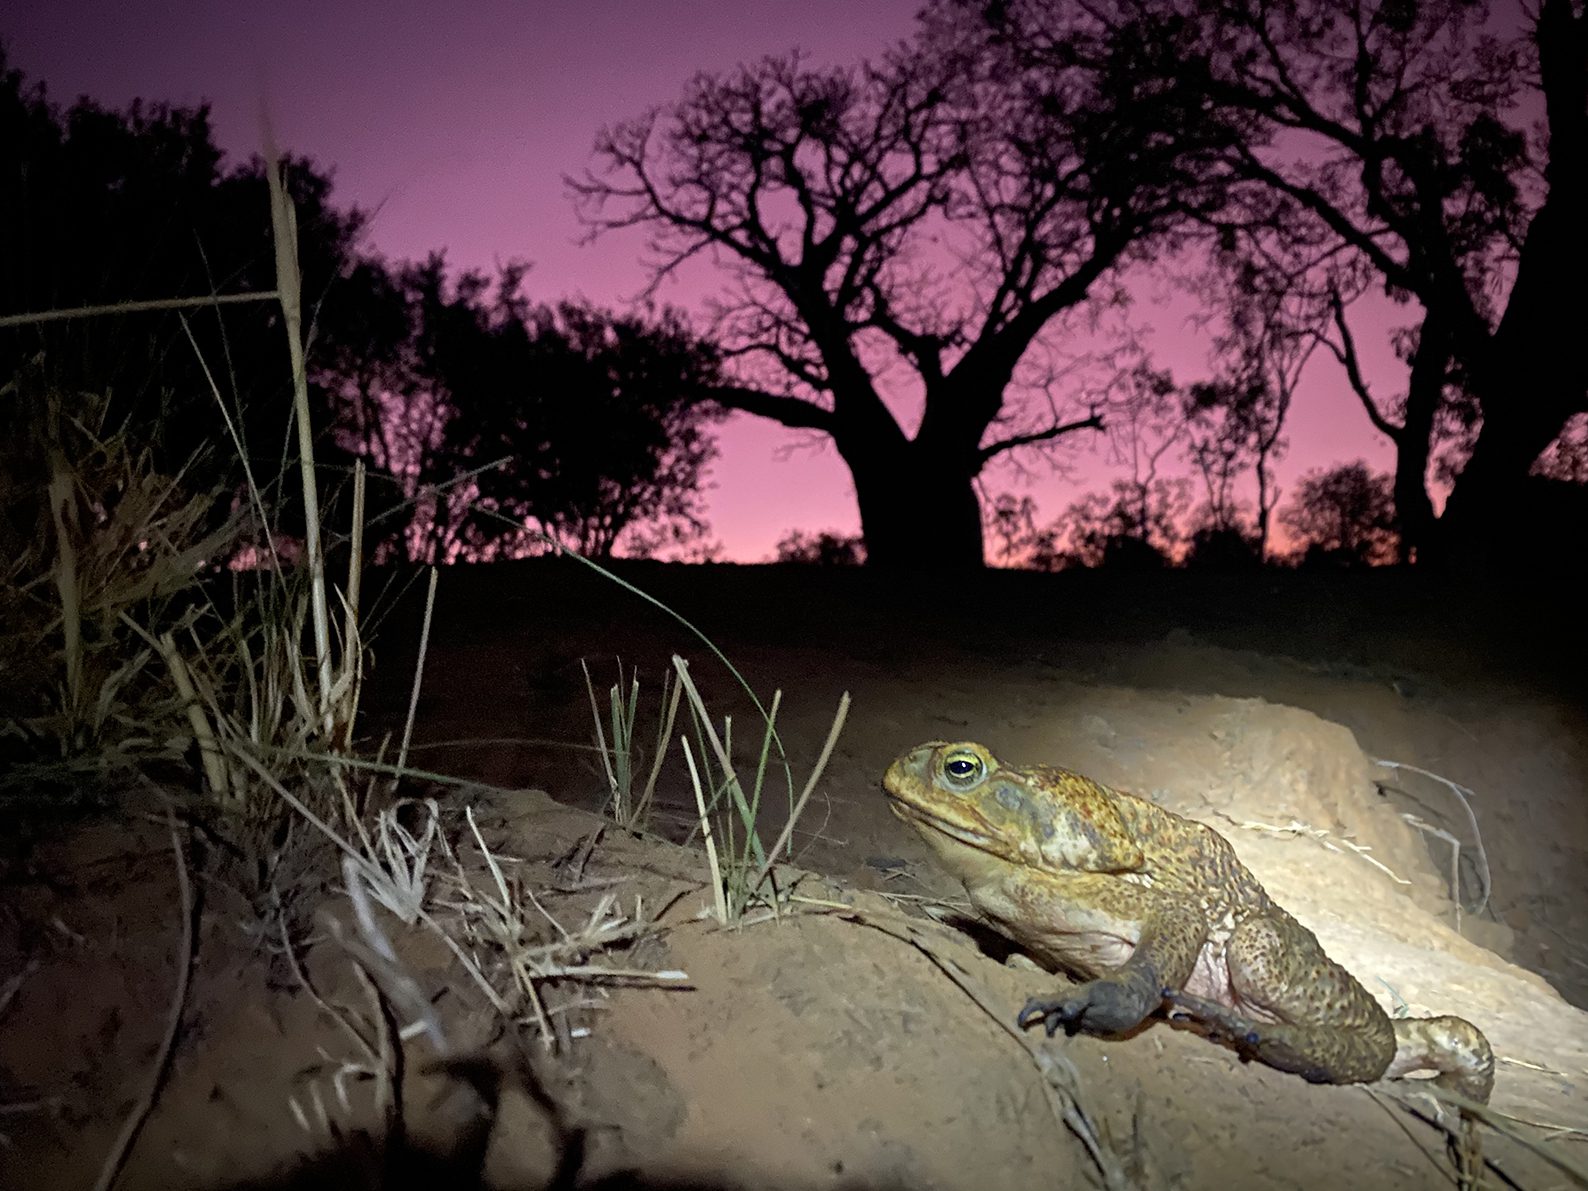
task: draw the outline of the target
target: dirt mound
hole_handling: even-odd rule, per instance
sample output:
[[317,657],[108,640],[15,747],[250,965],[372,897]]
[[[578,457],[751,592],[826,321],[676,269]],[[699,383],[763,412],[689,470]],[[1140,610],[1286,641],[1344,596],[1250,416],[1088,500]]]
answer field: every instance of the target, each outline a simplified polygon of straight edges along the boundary
[[[497,1074],[488,1117],[472,1081],[433,1067],[425,1042],[408,1046],[409,1135],[424,1154],[451,1155],[450,1186],[546,1187],[577,1158],[578,1186],[993,1188],[1080,1184],[1097,1176],[1096,1152],[1120,1180],[1192,1187],[1447,1187],[1439,1133],[1378,1103],[1366,1088],[1312,1087],[1160,1023],[1127,1040],[1045,1039],[1012,1030],[1014,1009],[1052,978],[990,959],[963,932],[902,912],[887,898],[789,872],[795,895],[783,916],[728,931],[711,922],[699,853],[621,834],[600,819],[530,793],[480,795],[472,801],[485,838],[558,922],[576,922],[612,896],[621,907],[666,907],[657,928],[623,958],[624,967],[687,972],[688,988],[605,988],[583,985],[554,1002],[564,1013],[562,1057],[505,1049],[498,1025],[433,933],[390,924],[406,967],[429,993],[453,1041]],[[130,1189],[376,1185],[383,1168],[356,1136],[374,1125],[371,1090],[356,1049],[231,914],[212,915],[174,1071],[121,1185]],[[17,990],[0,1044],[6,1091],[50,1091],[48,1111],[8,1115],[4,1187],[85,1186],[145,1074],[170,986],[175,936],[156,834],[120,854],[89,831],[93,877],[48,903],[66,932]],[[1501,1065],[1495,1107],[1546,1121],[1581,1120],[1588,1104],[1580,1078],[1588,1021],[1541,985],[1444,929],[1371,864],[1314,836],[1231,831],[1245,858],[1337,957],[1363,976],[1390,972],[1405,999],[1464,1012],[1489,1030],[1499,1053],[1537,1066]],[[358,1007],[361,995],[344,953],[325,937],[303,958],[327,1003]],[[1544,1185],[1546,1166],[1526,1150],[1493,1136],[1487,1154],[1522,1185]],[[1297,732],[1291,710],[1229,705],[1206,708],[1209,723],[1282,721]],[[35,868],[80,866],[72,838],[36,853]],[[329,890],[321,911],[347,917],[346,900]],[[1217,803],[1245,815],[1242,795]],[[1276,775],[1253,753],[1252,772]]]

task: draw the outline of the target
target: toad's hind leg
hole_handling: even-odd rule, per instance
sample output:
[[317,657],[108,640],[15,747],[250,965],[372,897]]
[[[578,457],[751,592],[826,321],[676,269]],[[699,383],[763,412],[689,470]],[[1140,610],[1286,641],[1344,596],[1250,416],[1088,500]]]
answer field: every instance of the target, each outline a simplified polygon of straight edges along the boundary
[[1437,1072],[1433,1083],[1481,1103],[1487,1103],[1493,1088],[1495,1062],[1490,1044],[1478,1028],[1462,1018],[1451,1016],[1397,1019],[1392,1022],[1397,1042],[1397,1054],[1385,1076],[1393,1078],[1412,1071],[1431,1070]]
[[1181,1016],[1202,1022],[1213,1036],[1232,1042],[1243,1054],[1316,1083],[1370,1082],[1382,1076],[1395,1054],[1396,1038],[1389,1018],[1354,977],[1327,957],[1313,934],[1282,911],[1275,908],[1241,922],[1232,934],[1225,952],[1236,1008],[1182,993],[1169,997]]

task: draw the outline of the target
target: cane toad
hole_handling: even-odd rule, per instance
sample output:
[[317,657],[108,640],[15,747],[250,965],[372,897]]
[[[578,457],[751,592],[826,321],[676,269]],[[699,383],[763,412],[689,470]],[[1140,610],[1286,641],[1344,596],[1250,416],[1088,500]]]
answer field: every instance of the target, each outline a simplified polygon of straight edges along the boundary
[[1437,1083],[1485,1103],[1493,1086],[1494,1057],[1482,1033],[1461,1018],[1391,1019],[1351,974],[1327,957],[1313,933],[1277,906],[1219,833],[1144,800],[1056,767],[1007,767],[980,744],[931,742],[903,754],[888,769],[882,784],[895,813],[919,832],[949,871],[964,883],[973,905],[989,923],[1049,969],[1064,969],[1086,981],[1062,996],[1030,999],[1019,1015],[1018,1024],[1110,1035],[1133,1030],[1156,1012],[1187,1021],[1248,1056],[1315,1082],[1352,1084],[1434,1069]]

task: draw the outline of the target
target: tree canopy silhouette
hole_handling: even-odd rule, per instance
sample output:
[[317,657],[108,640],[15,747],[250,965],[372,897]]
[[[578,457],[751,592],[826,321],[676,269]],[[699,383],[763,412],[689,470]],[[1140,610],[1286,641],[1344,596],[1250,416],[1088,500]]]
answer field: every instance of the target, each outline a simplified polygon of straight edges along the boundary
[[381,320],[390,344],[373,369],[349,369],[344,380],[343,436],[381,471],[395,478],[412,512],[396,522],[386,540],[415,557],[487,559],[562,545],[599,558],[622,546],[635,554],[704,545],[701,476],[715,451],[709,428],[717,415],[691,396],[716,378],[716,349],[692,334],[675,312],[621,316],[582,303],[533,304],[522,295],[523,267],[511,264],[493,281],[472,270],[450,280],[443,258],[396,270],[387,301],[396,305]]
[[[1162,62],[1145,72],[1136,48],[1122,43],[1108,60],[1058,74],[1026,69],[979,25],[945,6],[927,23],[918,43],[854,70],[818,69],[791,55],[692,81],[676,104],[601,132],[595,148],[600,168],[569,184],[593,233],[635,227],[648,231],[655,282],[705,257],[728,274],[715,329],[736,371],[709,395],[721,404],[829,438],[853,476],[868,559],[878,565],[983,565],[982,525],[975,480],[991,459],[1102,425],[1097,408],[1066,408],[1040,389],[1042,336],[1126,261],[1162,242],[1194,211],[1212,211],[1223,202],[1221,166],[1233,134],[1195,89],[1176,84]],[[919,426],[894,411],[919,401]]]
[[[0,48],[0,205],[6,216],[6,233],[0,237],[0,313],[9,314],[146,300],[274,290],[274,264],[263,161],[228,166],[214,140],[207,109],[137,104],[120,113],[82,99],[63,111],[5,60]],[[110,392],[106,424],[131,428],[167,475],[185,471],[192,486],[237,485],[245,458],[263,480],[275,475],[291,403],[279,306],[266,302],[60,321],[0,329],[0,374],[19,384],[20,405],[38,405],[42,390],[63,394],[67,407],[82,392]],[[364,223],[360,211],[332,206],[330,177],[304,159],[289,159],[284,172],[297,209],[305,301],[318,302],[342,268]],[[224,438],[211,381],[232,407],[244,453]],[[335,314],[317,320],[317,337],[334,342],[342,331]]]
[[1070,546],[1068,560],[1072,565],[1134,571],[1161,569],[1170,565],[1181,541],[1179,526],[1189,502],[1188,481],[1157,479],[1150,481],[1114,481],[1109,494],[1089,493],[1073,504],[1059,520],[1067,527]]
[[791,530],[778,541],[775,548],[775,561],[779,563],[818,566],[860,566],[865,560],[864,543],[858,535],[849,535],[832,530],[809,533],[799,530]]
[[[704,544],[699,479],[712,454],[711,411],[685,399],[716,378],[717,354],[671,313],[625,317],[580,304],[533,306],[520,292],[524,269],[506,269],[495,290],[476,273],[449,279],[443,259],[396,267],[361,249],[364,214],[334,204],[330,174],[304,159],[284,163],[297,218],[310,336],[308,367],[322,466],[362,455],[376,468],[372,535],[425,557],[492,557],[525,546],[536,533],[593,554]],[[0,240],[0,313],[28,313],[93,305],[274,290],[274,259],[263,161],[229,166],[214,139],[207,109],[135,103],[123,113],[81,100],[63,111],[0,54],[0,204],[9,225]],[[86,407],[79,393],[110,394],[93,405],[98,424],[126,432],[160,474],[179,475],[191,491],[238,492],[245,462],[263,485],[279,474],[291,413],[290,378],[279,306],[265,302],[71,319],[0,329],[0,374],[18,393],[5,410],[6,449],[0,463],[14,473],[43,466],[34,438],[60,436],[41,420],[50,409]],[[288,534],[302,526],[289,483],[277,493]],[[227,434],[228,418],[241,440],[241,452]]]
[[[1535,15],[1508,28],[1483,5],[1451,0],[1412,4],[1401,0],[1110,0],[1088,7],[1099,25],[1095,36],[1077,41],[1053,5],[1037,0],[1006,0],[986,8],[994,27],[1032,63],[1046,61],[1056,73],[1105,56],[1121,37],[1145,41],[1170,68],[1156,83],[1200,77],[1209,106],[1254,117],[1257,136],[1238,144],[1226,164],[1249,184],[1218,222],[1228,239],[1309,291],[1371,420],[1397,447],[1396,503],[1407,545],[1479,558],[1511,555],[1509,531],[1526,499],[1529,470],[1574,415],[1588,409],[1588,356],[1569,347],[1588,313],[1588,110],[1588,15],[1570,0],[1541,0]],[[1359,368],[1347,312],[1350,300],[1374,284],[1418,310],[1401,346],[1411,368],[1407,392],[1395,398],[1370,392]],[[1456,463],[1453,491],[1437,530],[1425,483],[1433,438],[1448,421],[1450,401],[1470,398],[1475,431]],[[1530,113],[1541,114],[1540,136],[1529,136]]]
[[1310,471],[1299,480],[1288,504],[1281,509],[1280,519],[1295,537],[1295,556],[1305,565],[1367,566],[1393,561],[1396,550],[1392,485],[1389,476],[1371,471],[1363,461]]

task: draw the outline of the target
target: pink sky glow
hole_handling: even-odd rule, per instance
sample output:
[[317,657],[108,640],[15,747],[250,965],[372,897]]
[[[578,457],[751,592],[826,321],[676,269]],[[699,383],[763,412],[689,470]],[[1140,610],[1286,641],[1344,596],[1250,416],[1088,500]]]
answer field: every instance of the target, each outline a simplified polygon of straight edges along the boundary
[[[851,63],[910,35],[918,0],[763,0],[735,4],[712,0],[539,0],[446,6],[405,0],[184,5],[144,0],[45,3],[10,13],[0,32],[12,62],[63,104],[82,94],[117,108],[137,97],[183,104],[211,101],[218,142],[240,158],[258,149],[263,107],[283,147],[334,168],[337,200],[373,210],[372,243],[390,258],[417,258],[443,247],[452,265],[485,268],[515,257],[535,262],[526,289],[538,301],[573,295],[618,306],[634,298],[646,281],[639,234],[612,235],[586,246],[561,178],[586,168],[597,129],[676,98],[688,77],[801,46],[817,63]],[[728,560],[762,561],[788,528],[858,530],[848,473],[831,449],[784,451],[802,439],[766,421],[736,415],[720,431],[721,455],[712,470],[707,516]],[[1278,473],[1285,487],[1303,470],[1364,457],[1378,469],[1390,466],[1389,443],[1372,429],[1331,357],[1316,354],[1287,424],[1291,448]],[[1069,477],[1034,476],[1028,485],[997,466],[983,476],[988,490],[1033,495],[1045,520],[1057,516],[1074,498],[1115,478],[1100,454],[1076,449]],[[1205,337],[1184,323],[1185,301],[1156,306],[1141,293],[1136,314],[1154,326],[1154,357],[1183,383],[1208,376]],[[1385,394],[1404,384],[1385,335],[1358,319],[1359,344]],[[660,299],[697,313],[721,277],[703,270],[661,290]],[[1405,318],[1386,308],[1386,327]]]

